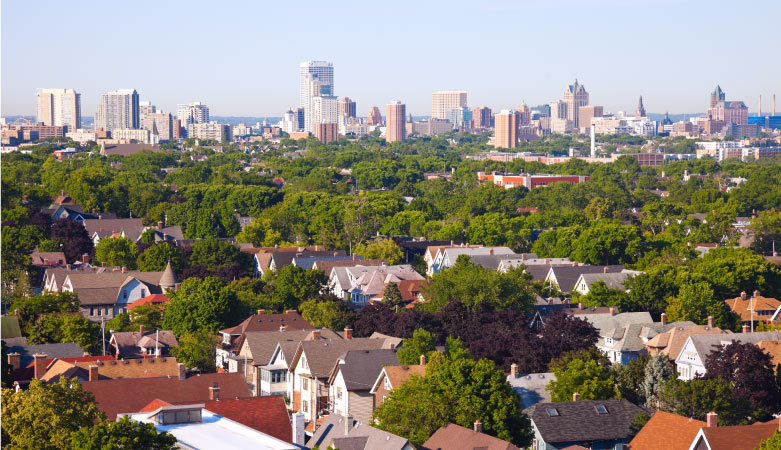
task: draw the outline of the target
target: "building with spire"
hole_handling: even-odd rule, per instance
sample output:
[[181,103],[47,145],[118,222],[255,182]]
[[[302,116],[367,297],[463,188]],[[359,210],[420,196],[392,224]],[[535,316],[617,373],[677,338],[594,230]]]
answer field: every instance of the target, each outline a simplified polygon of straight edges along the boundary
[[163,272],[158,284],[163,292],[164,293],[175,290],[178,280],[172,268],[170,260],[169,260],[166,267]]
[[368,116],[368,124],[371,125],[378,125],[382,124],[382,116],[378,107],[374,106],[375,107],[372,107]]
[[579,128],[579,116],[578,111],[581,106],[588,106],[589,102],[589,95],[582,84],[579,84],[577,79],[575,79],[574,83],[568,86],[563,95],[562,100],[566,105],[566,119],[572,121],[575,128]]
[[717,85],[713,92],[711,94],[711,99],[710,106],[711,108],[716,106],[719,102],[721,102],[725,100],[725,95],[719,85]]
[[646,111],[643,104],[642,94],[639,98],[639,100],[637,108],[635,112],[635,117],[639,119],[640,118],[646,117]]
[[740,125],[744,125],[748,123],[748,109],[743,101],[725,101],[725,94],[718,85],[711,94],[711,106],[708,110],[709,121],[722,122],[724,126],[733,124]]

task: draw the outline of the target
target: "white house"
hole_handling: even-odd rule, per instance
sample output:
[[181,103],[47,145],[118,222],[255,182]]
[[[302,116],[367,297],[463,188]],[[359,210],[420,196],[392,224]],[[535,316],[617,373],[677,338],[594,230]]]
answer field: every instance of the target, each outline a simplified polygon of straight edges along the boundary
[[698,375],[704,375],[706,372],[705,363],[710,353],[714,350],[714,346],[725,346],[735,342],[756,344],[762,341],[774,341],[781,340],[781,331],[776,331],[772,332],[762,332],[727,334],[716,334],[690,335],[687,339],[682,349],[675,359],[676,366],[679,380],[692,380]]

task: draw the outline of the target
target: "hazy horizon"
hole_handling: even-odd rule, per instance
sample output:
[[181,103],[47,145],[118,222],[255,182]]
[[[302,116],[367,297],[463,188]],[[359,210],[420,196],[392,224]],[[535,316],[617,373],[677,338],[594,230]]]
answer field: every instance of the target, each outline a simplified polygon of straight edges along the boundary
[[407,104],[407,111],[417,116],[430,115],[430,93],[440,90],[466,90],[470,107],[488,106],[495,110],[547,103],[560,98],[567,85],[578,79],[590,93],[590,102],[612,112],[633,112],[641,94],[648,112],[679,114],[707,109],[710,91],[719,83],[729,100],[744,100],[752,115],[757,113],[757,95],[763,95],[763,112],[770,112],[773,92],[781,98],[781,65],[774,33],[781,11],[781,2],[761,1],[738,2],[607,0],[502,1],[484,5],[472,2],[320,3],[297,5],[238,2],[227,4],[198,1],[157,3],[145,0],[129,3],[87,1],[77,2],[41,2],[2,1],[2,116],[34,115],[36,88],[72,88],[81,94],[83,116],[93,116],[101,93],[121,88],[136,88],[140,97],[171,113],[179,102],[203,101],[213,116],[277,117],[298,104],[298,66],[304,60],[326,60],[334,63],[335,95],[356,100],[359,116],[365,116],[371,106],[382,106],[396,98]]

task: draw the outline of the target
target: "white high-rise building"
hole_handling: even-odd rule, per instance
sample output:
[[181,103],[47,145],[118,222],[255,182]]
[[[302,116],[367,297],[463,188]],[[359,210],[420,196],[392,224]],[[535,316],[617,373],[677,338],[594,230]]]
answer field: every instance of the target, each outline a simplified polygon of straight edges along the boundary
[[[314,132],[316,126],[319,122],[314,121],[310,116],[312,112],[312,99],[317,96],[334,96],[334,87],[333,64],[325,61],[307,61],[300,64],[300,99],[299,106],[304,108],[304,122],[303,127],[305,131]],[[337,123],[335,121],[325,123]]]
[[139,96],[135,89],[120,89],[115,91],[102,94],[101,101],[96,112],[95,121],[96,127],[102,128],[109,132],[115,129],[137,129],[140,127],[139,104]]
[[208,123],[210,120],[208,106],[200,102],[193,102],[188,104],[181,104],[177,105],[177,119],[181,121],[181,126],[186,129],[188,125],[193,124]]
[[281,120],[281,125],[282,131],[288,133],[292,133],[298,131],[299,127],[298,116],[297,112],[291,109],[286,112],[282,121]]
[[139,120],[142,126],[145,122],[145,120],[149,114],[153,114],[157,112],[156,106],[149,101],[139,101]]
[[432,100],[431,117],[439,119],[447,119],[447,115],[449,110],[460,108],[467,107],[467,91],[440,91],[432,94]]
[[338,123],[338,98],[332,95],[323,95],[319,96],[316,96],[311,99],[311,113],[309,117],[315,129],[317,124],[333,124]]
[[37,121],[48,126],[67,126],[69,131],[75,131],[81,128],[81,109],[80,94],[71,89],[38,89],[37,94]]

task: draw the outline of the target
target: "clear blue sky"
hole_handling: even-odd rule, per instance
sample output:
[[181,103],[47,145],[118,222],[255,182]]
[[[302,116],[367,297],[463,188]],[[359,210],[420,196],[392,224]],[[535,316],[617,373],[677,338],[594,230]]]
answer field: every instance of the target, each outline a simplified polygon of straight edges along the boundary
[[101,93],[118,88],[136,88],[141,97],[170,112],[178,102],[203,101],[210,106],[212,115],[279,116],[298,101],[298,63],[309,59],[328,60],[335,64],[335,94],[356,100],[359,115],[366,115],[371,105],[385,105],[390,99],[401,99],[413,115],[430,114],[430,93],[439,90],[467,90],[470,107],[486,105],[496,110],[526,104],[534,105],[559,99],[566,85],[577,77],[591,94],[591,104],[604,105],[608,111],[633,110],[641,93],[648,112],[698,112],[706,110],[710,92],[718,82],[730,100],[743,99],[754,114],[759,93],[763,95],[763,110],[769,110],[771,93],[777,93],[781,111],[781,64],[780,1],[621,0],[389,1],[146,1],[67,1],[3,0],[2,5],[2,115],[35,114],[35,88],[73,88],[82,94],[83,115],[93,115]]

